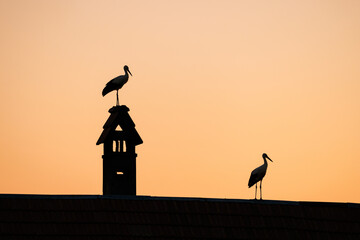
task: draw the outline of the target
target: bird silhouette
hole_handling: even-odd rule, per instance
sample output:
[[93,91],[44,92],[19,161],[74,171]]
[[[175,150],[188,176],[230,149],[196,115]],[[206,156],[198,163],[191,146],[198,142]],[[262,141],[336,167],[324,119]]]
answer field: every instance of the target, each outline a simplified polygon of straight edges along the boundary
[[127,83],[129,77],[128,72],[132,77],[132,75],[127,65],[124,66],[125,75],[121,75],[109,81],[106,85],[102,92],[103,97],[104,96],[110,92],[114,90],[118,91],[117,92],[116,97],[117,95],[117,100],[116,104],[118,107],[119,103],[118,90],[122,88],[125,83]]
[[256,200],[257,192],[257,182],[261,181],[260,182],[260,200],[262,200],[262,181],[265,175],[267,170],[268,164],[266,159],[269,159],[272,163],[272,161],[265,152],[262,156],[264,160],[264,164],[255,169],[251,172],[251,175],[249,180],[248,185],[249,188],[256,184],[255,194],[255,198]]

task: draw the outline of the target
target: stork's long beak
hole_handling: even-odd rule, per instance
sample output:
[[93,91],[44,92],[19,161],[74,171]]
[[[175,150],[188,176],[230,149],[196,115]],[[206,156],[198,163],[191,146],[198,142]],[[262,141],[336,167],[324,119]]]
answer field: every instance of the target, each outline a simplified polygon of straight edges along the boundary
[[133,75],[131,73],[130,70],[127,70],[131,76]]
[[272,162],[273,162],[267,155],[266,158]]

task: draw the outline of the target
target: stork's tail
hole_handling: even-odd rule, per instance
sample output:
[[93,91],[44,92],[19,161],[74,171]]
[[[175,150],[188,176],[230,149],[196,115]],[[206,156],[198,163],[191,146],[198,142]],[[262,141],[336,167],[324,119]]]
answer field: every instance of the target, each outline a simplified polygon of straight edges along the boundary
[[252,177],[254,176],[251,176],[249,180],[248,185],[249,188],[253,186],[257,181]]
[[108,86],[107,86],[103,89],[102,94],[102,96],[104,96],[113,90],[115,89],[113,89]]

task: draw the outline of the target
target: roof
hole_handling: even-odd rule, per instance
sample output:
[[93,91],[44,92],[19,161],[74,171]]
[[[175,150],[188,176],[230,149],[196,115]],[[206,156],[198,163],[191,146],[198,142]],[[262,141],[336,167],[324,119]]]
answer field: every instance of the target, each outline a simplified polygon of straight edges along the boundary
[[104,143],[107,139],[111,137],[111,135],[115,130],[117,126],[121,127],[124,133],[127,138],[127,140],[131,141],[134,145],[138,145],[144,142],[142,140],[135,128],[135,124],[128,113],[129,109],[127,106],[123,105],[121,106],[116,106],[112,107],[109,111],[110,115],[103,127],[103,131],[100,136],[96,144],[98,145]]
[[279,201],[194,198],[178,198],[134,196],[70,196],[58,195],[10,195],[2,194],[0,198],[0,239],[8,238],[15,239],[176,239],[307,239],[360,239],[360,204],[349,203],[297,202]]

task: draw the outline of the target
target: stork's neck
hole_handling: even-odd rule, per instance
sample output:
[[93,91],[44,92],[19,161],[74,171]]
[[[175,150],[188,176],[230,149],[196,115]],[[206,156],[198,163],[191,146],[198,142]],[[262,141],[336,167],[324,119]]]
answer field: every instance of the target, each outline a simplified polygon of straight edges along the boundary
[[268,165],[267,161],[265,157],[263,157],[264,163],[264,165]]

